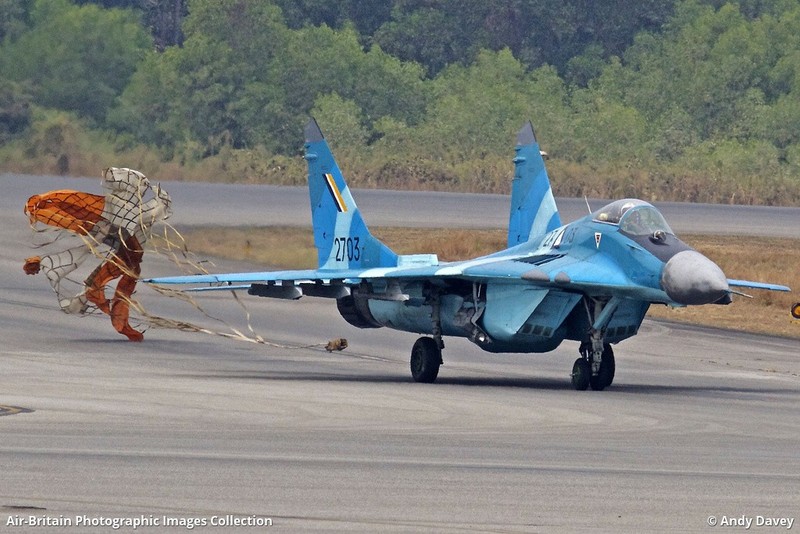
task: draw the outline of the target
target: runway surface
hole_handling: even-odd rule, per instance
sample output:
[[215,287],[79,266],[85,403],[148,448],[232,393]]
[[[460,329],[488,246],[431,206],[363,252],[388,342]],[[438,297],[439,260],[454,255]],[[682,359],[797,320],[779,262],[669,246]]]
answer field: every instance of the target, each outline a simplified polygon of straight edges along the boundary
[[[161,518],[268,517],[278,531],[439,532],[708,532],[710,517],[720,525],[738,518],[798,518],[800,487],[800,359],[797,341],[645,321],[639,336],[615,346],[618,372],[613,386],[604,392],[573,392],[567,377],[578,348],[571,342],[546,355],[490,355],[461,340],[446,339],[445,364],[435,385],[414,384],[409,378],[408,356],[416,335],[386,330],[357,330],[344,323],[329,300],[307,298],[293,303],[246,297],[255,330],[275,345],[257,345],[208,335],[150,329],[141,344],[126,342],[103,317],[80,318],[61,314],[46,279],[22,274],[30,234],[21,211],[27,195],[52,189],[56,179],[42,179],[29,189],[7,175],[0,177],[0,341],[0,532],[104,532],[111,528],[13,526],[24,518]],[[186,306],[142,287],[136,296],[155,313],[191,319],[221,329]],[[243,328],[243,311],[228,294],[202,296],[202,305],[219,317]],[[348,350],[330,354],[319,348],[297,348],[336,337],[349,338]],[[170,273],[171,265],[145,255],[145,276]],[[202,213],[176,214],[175,221],[186,226],[209,217]],[[194,531],[263,532],[255,527],[208,527]],[[215,217],[231,219],[228,204],[215,197]],[[137,532],[181,532],[187,527],[140,527]],[[252,266],[222,262],[219,268],[244,269]],[[186,186],[199,201],[205,203],[202,190]],[[74,188],[96,191],[97,180]],[[175,208],[200,205],[176,200]]]
[[[240,185],[179,182],[162,182],[174,202],[175,212],[172,223],[178,225],[270,226],[275,225],[310,226],[310,211],[307,188],[257,185]],[[375,190],[354,190],[354,196],[365,220],[369,226],[399,226],[479,228],[507,228],[510,199],[507,195]],[[697,233],[797,238],[800,207],[772,207],[654,202],[677,234]],[[100,178],[71,178],[0,174],[0,211],[22,212],[22,203],[32,194],[57,189],[73,189],[100,193]],[[588,214],[585,199],[557,198],[562,222],[569,222]],[[602,208],[609,200],[589,199],[593,211]]]

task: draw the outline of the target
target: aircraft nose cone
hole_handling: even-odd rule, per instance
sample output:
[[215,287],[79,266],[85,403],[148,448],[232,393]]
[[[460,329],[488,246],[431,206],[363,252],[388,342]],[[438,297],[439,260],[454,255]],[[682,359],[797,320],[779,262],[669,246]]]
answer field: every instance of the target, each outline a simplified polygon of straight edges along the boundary
[[662,288],[672,300],[680,304],[689,305],[697,305],[713,303],[724,297],[729,291],[727,279],[722,270],[713,262],[695,250],[685,250],[672,257],[666,264],[663,270],[661,281]]

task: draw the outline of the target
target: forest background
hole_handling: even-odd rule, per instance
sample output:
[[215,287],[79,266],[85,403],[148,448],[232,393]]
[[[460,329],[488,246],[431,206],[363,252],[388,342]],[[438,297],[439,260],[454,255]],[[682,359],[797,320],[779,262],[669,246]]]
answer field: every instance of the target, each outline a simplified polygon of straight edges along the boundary
[[310,115],[318,120],[352,185],[359,187],[426,189],[508,193],[515,133],[527,118],[533,122],[548,165],[556,195],[779,205],[800,205],[800,4],[795,0],[560,0],[82,0],[0,0],[0,171],[97,176],[105,166],[131,166],[158,180],[183,179],[253,183],[304,184],[302,129]]

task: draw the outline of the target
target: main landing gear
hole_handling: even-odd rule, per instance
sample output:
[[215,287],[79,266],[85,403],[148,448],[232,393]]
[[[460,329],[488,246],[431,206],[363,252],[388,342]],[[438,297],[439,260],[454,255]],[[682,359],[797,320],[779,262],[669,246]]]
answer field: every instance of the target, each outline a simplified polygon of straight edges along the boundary
[[439,369],[443,362],[442,357],[442,350],[444,346],[442,335],[440,315],[441,305],[439,292],[432,290],[428,296],[428,302],[431,306],[431,321],[433,337],[420,337],[413,346],[411,354],[410,367],[413,381],[423,383],[433,383],[437,378]]
[[411,373],[414,381],[424,383],[432,383],[436,380],[442,360],[442,352],[436,340],[430,337],[420,337],[415,343],[412,349],[410,364]]

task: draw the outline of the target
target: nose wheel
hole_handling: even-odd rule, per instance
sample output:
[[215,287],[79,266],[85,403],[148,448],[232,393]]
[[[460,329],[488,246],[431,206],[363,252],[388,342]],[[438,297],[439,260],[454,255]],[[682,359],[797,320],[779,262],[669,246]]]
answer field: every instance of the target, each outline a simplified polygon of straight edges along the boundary
[[591,367],[587,360],[581,357],[576,360],[573,366],[571,378],[573,388],[579,391],[584,391],[589,388],[591,377]]
[[796,319],[800,319],[800,302],[793,304],[791,311],[792,316]]
[[[601,359],[598,366],[592,365],[596,361],[593,351],[591,342],[583,342],[579,350],[581,357],[576,360],[573,366],[572,377],[572,385],[576,390],[583,391],[591,387],[592,390],[601,391],[612,384],[615,373],[615,362],[613,350],[610,344],[603,344]],[[597,367],[597,371],[593,372],[593,367]]]

